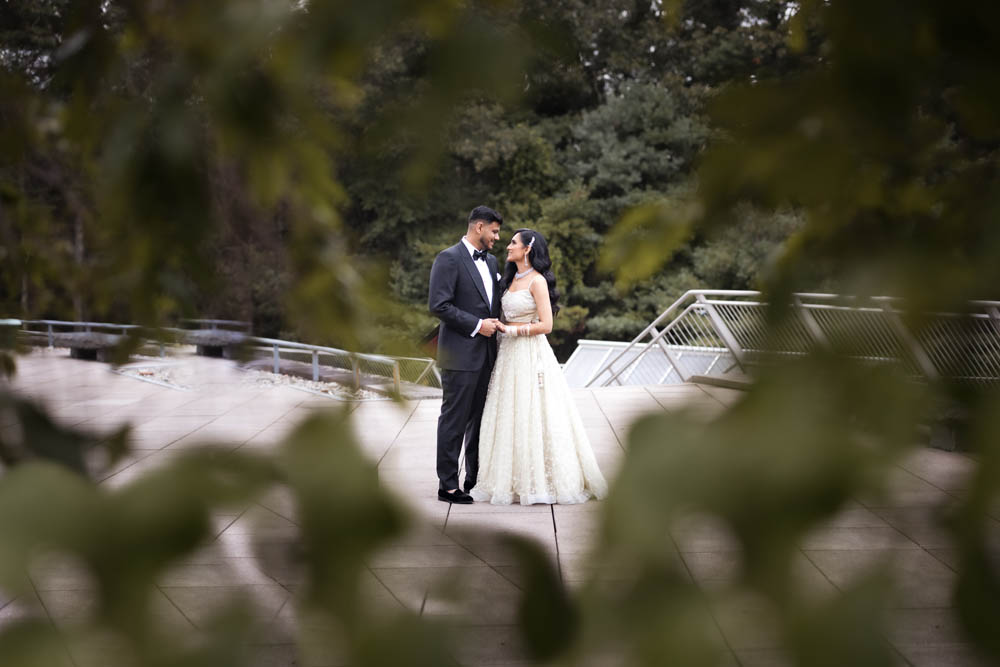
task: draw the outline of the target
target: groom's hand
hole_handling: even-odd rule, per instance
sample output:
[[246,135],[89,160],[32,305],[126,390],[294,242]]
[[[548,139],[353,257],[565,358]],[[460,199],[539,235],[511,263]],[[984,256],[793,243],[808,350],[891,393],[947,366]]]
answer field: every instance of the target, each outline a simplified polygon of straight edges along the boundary
[[480,328],[478,333],[483,336],[490,337],[496,332],[499,321],[493,318],[483,320],[482,326]]

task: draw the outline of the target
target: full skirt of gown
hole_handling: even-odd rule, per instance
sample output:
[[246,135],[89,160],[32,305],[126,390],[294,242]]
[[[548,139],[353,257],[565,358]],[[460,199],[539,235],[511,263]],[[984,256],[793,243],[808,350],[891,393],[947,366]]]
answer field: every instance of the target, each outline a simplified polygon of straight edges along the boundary
[[[607,483],[599,468],[581,419],[555,355],[544,335],[522,336],[500,335],[498,354],[490,382],[481,425],[479,449],[479,475],[471,496],[478,501],[488,501],[494,504],[577,503],[607,496]],[[502,302],[508,323],[529,322],[535,319],[534,300],[528,289],[504,293]]]

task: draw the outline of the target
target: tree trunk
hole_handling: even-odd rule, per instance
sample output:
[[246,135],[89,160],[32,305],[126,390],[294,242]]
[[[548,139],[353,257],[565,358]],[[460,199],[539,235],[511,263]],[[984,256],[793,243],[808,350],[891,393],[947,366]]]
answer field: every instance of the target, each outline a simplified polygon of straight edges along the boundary
[[[77,276],[82,275],[85,252],[84,245],[84,223],[82,215],[78,208],[74,217],[74,259],[77,269]],[[86,321],[86,316],[83,296],[78,283],[78,288],[73,294],[73,305],[74,311],[77,321]]]
[[22,317],[29,317],[29,283],[27,270],[26,267],[22,275],[20,300]]

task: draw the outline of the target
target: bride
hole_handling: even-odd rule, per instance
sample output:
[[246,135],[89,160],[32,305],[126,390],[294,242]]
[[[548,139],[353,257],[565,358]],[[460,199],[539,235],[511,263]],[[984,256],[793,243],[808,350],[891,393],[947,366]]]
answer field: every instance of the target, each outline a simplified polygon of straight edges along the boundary
[[479,451],[480,466],[477,484],[470,492],[474,499],[495,504],[578,503],[607,495],[607,484],[599,469],[581,420],[559,365],[545,335],[551,332],[554,312],[558,312],[558,296],[546,241],[539,232],[520,228],[507,247],[507,262],[501,288],[506,290],[501,299],[504,323],[498,326],[501,333],[497,358],[489,386],[481,425]]

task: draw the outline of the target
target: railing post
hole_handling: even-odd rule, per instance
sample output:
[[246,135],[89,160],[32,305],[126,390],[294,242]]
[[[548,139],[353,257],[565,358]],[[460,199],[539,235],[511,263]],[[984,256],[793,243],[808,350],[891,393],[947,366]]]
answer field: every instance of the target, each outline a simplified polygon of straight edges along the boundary
[[[682,295],[679,299],[672,304],[664,311],[613,358],[609,361],[603,361],[585,386],[589,387],[602,375],[607,371],[612,373],[611,378],[605,382],[603,386],[607,386],[612,381],[616,379],[626,367],[617,371],[614,370],[614,364],[626,355],[628,351],[649,334],[657,325],[666,320],[669,315],[683,302],[690,296],[697,293],[691,289]],[[667,323],[666,328],[670,328],[670,323]]]
[[165,344],[161,341],[159,344],[159,355],[161,358],[165,358]]
[[898,313],[892,308],[891,304],[884,302],[880,304],[882,310],[893,329],[900,338],[901,342],[908,347],[918,368],[928,380],[935,380],[941,377],[933,363],[917,339],[906,327]]
[[314,350],[312,352],[312,378],[314,382],[319,381],[319,372],[318,355],[318,351]]
[[588,387],[593,383],[597,376],[597,373],[603,372],[605,362],[613,352],[613,348],[609,348],[600,361],[596,364],[595,369],[588,378],[586,383],[584,383],[584,387]]
[[802,321],[807,331],[822,348],[829,350],[831,346],[827,338],[818,323],[803,303],[799,295],[795,294],[793,298],[794,307],[799,314]]
[[50,349],[54,347],[54,339],[53,324],[47,324],[48,340],[48,346]]
[[358,360],[356,356],[352,355],[351,358],[352,370],[353,372],[355,389],[360,391],[361,385],[360,370]]
[[994,306],[990,306],[986,309],[997,332],[1000,333],[1000,309]]
[[280,371],[280,361],[279,348],[277,344],[273,344],[273,372],[277,375]]
[[401,394],[401,380],[400,365],[399,360],[395,360],[393,364],[393,383],[396,394]]
[[734,336],[716,310],[713,304],[707,300],[703,294],[697,294],[696,298],[699,304],[703,306],[718,334],[732,354],[742,370],[745,371],[743,350],[739,343]]
[[428,364],[426,365],[424,369],[417,378],[414,382],[414,384],[420,384],[424,379],[435,367],[435,363],[433,360],[429,360]]

